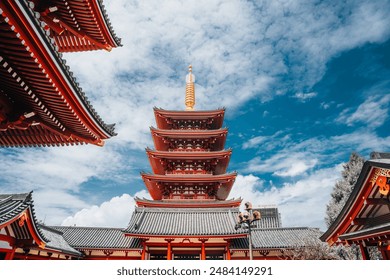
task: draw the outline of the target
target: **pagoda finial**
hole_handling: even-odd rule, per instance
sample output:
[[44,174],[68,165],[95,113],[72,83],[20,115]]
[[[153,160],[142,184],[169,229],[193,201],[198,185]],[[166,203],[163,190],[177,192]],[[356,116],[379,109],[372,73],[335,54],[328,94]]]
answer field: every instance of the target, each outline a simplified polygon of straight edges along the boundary
[[190,111],[193,110],[194,110],[195,100],[195,86],[194,81],[195,83],[195,77],[192,73],[192,65],[189,65],[189,72],[186,77],[186,91],[185,100],[186,110]]

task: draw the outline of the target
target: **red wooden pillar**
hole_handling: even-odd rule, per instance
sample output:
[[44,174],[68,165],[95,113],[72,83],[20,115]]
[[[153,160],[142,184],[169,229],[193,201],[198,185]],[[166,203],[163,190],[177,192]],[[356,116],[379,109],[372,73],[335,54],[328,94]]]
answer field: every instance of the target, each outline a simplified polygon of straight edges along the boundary
[[365,247],[361,242],[359,245],[363,260],[370,260],[370,256],[368,251],[367,248],[368,247]]
[[227,260],[231,260],[231,251],[230,253],[229,243],[226,247],[226,258]]
[[166,242],[167,240],[167,260],[172,260],[172,246],[171,242],[175,239],[165,239]]
[[141,260],[145,260],[146,254],[146,240],[143,240],[142,243],[142,248],[143,246],[141,256]]
[[10,250],[6,253],[5,260],[13,260],[15,254],[16,248],[12,248],[12,250]]
[[205,242],[209,239],[199,239],[200,242],[201,240],[201,260],[206,260],[206,255],[205,246]]

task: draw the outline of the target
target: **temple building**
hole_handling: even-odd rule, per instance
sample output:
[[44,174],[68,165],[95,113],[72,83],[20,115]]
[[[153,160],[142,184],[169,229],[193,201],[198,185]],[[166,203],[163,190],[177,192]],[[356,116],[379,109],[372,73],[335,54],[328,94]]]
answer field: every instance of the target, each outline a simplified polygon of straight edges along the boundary
[[83,92],[62,56],[62,52],[74,52],[96,50],[108,50],[120,46],[120,41],[113,31],[101,0],[83,0],[77,1],[55,0],[11,0],[0,2],[0,147],[49,146],[70,145],[87,143],[102,146],[105,140],[115,135],[114,126],[105,123],[93,108]]
[[347,245],[351,244],[355,244],[360,247],[363,259],[370,259],[369,247],[377,247],[381,253],[383,259],[390,260],[390,153],[372,153],[371,158],[364,163],[362,170],[350,196],[339,215],[334,222],[325,233],[321,236],[321,240],[329,243],[330,245],[343,243]]
[[[154,108],[154,112],[157,128],[150,128],[154,144],[154,149],[147,148],[146,153],[150,162],[152,172],[140,174],[152,199],[135,198],[136,207],[126,228],[115,228],[67,226],[50,226],[40,224],[35,217],[31,193],[0,195],[0,258],[11,259],[80,259],[103,260],[111,259],[156,260],[212,260],[249,259],[248,228],[237,227],[242,199],[228,198],[237,174],[227,170],[232,150],[224,148],[228,131],[223,125],[225,109],[202,111],[195,110],[195,79],[191,67],[186,79],[186,110],[174,111]],[[254,209],[261,213],[261,218],[253,223],[255,227],[251,229],[253,259],[290,259],[292,249],[305,245],[307,240],[318,240],[320,233],[319,229],[303,227],[288,228],[282,227],[280,215],[277,206],[264,206]]]

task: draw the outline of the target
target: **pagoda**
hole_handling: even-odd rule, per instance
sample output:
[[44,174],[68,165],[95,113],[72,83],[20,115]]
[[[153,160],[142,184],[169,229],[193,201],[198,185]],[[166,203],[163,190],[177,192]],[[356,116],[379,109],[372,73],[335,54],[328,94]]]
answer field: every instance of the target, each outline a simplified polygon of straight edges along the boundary
[[230,245],[234,239],[246,237],[246,232],[234,229],[242,199],[235,199],[227,200],[237,174],[226,172],[232,151],[224,148],[228,130],[222,127],[225,109],[220,109],[208,111],[195,111],[195,78],[190,65],[189,72],[186,78],[186,95],[185,100],[186,110],[180,111],[173,111],[154,108],[154,112],[157,128],[150,128],[155,148],[146,150],[153,173],[141,173],[142,178],[153,200],[136,198],[136,207],[128,226],[124,231],[126,236],[137,238],[141,240],[142,248],[141,259],[231,259]]

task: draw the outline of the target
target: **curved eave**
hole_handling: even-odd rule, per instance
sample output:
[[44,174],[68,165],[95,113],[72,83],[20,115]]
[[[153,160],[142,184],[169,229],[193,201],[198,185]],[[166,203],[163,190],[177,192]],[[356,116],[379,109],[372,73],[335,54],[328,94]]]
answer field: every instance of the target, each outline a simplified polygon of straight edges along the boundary
[[161,183],[179,183],[191,185],[196,184],[218,183],[215,196],[219,200],[226,200],[231,190],[235,180],[237,173],[233,173],[221,175],[169,175],[158,175],[152,174],[142,173],[142,178],[151,196],[155,200],[163,200],[163,191],[158,184]]
[[164,139],[206,139],[215,138],[216,142],[213,145],[213,150],[222,150],[225,144],[228,131],[228,129],[226,128],[214,130],[164,130],[158,129],[151,127],[151,131],[153,140],[156,150],[165,151],[169,151],[169,146]]
[[52,35],[55,40],[60,52],[74,52],[99,50],[103,49],[109,51],[113,48],[121,46],[120,40],[114,32],[102,1],[98,0],[64,1],[62,0],[54,0],[49,3],[39,3],[35,10],[42,15],[42,19],[52,31]]
[[168,130],[151,127],[150,129],[152,133],[153,134],[174,138],[202,138],[215,137],[219,137],[226,136],[228,132],[228,129],[226,128],[217,129],[213,130]]
[[170,119],[175,120],[202,120],[213,119],[214,124],[213,127],[214,129],[218,129],[222,127],[224,116],[225,110],[224,108],[215,110],[203,111],[180,111],[166,110],[159,108],[154,108],[154,112],[157,125],[158,128],[163,129],[168,129],[172,128],[169,122]]
[[[6,61],[3,56],[2,61],[3,67],[8,67],[13,78],[18,77],[17,81],[25,92],[25,100],[29,102],[33,108],[41,111],[35,112],[44,119],[49,115],[53,119],[52,123],[47,121],[47,125],[56,129],[62,124],[65,128],[57,130],[67,138],[73,134],[83,140],[80,142],[102,145],[104,140],[109,138],[115,135],[113,125],[106,125],[97,114],[78,85],[68,67],[55,49],[52,39],[49,38],[47,32],[43,30],[38,19],[39,14],[33,12],[25,1],[20,1],[10,2],[6,1],[0,3],[0,9],[8,24],[22,44],[26,46],[25,53],[25,57],[30,57],[30,67],[41,69],[46,76],[38,81],[42,84],[40,90],[34,89],[38,86],[30,86],[23,81],[23,75],[17,72],[18,67],[11,68],[13,61]],[[48,104],[55,101],[54,105]],[[45,91],[41,90],[45,87]],[[57,94],[50,94],[54,92]]]
[[352,192],[337,218],[324,234],[320,238],[321,240],[332,244],[339,241],[340,236],[347,234],[352,234],[351,230],[354,225],[356,219],[360,214],[367,203],[367,199],[372,192],[375,185],[370,182],[372,178],[373,174],[373,168],[381,168],[390,169],[390,163],[380,162],[373,160],[367,160],[364,164],[361,172]]
[[[26,195],[24,200],[20,202],[17,208],[21,208],[21,210],[17,210],[17,213],[13,214],[9,214],[9,219],[8,219],[0,224],[0,229],[4,228],[14,223],[18,223],[17,227],[26,227],[31,237],[40,248],[45,248],[45,246],[48,241],[43,234],[39,228],[37,222],[33,205],[32,196],[31,197],[32,192]],[[12,207],[6,210],[10,212],[14,212]]]
[[127,233],[126,231],[125,236],[139,238],[165,238],[163,239],[170,238],[214,238],[227,239],[231,239],[247,237],[246,233],[231,234],[211,235],[206,235],[208,234],[202,235],[168,235],[170,234],[164,235],[143,234],[131,233]]
[[211,152],[178,152],[156,151],[148,149],[146,150],[153,172],[157,174],[165,174],[165,168],[163,162],[169,160],[195,161],[198,160],[202,161],[211,160],[216,160],[217,162],[213,169],[213,174],[221,174],[225,173],[229,162],[232,151],[230,150],[219,151]]
[[143,199],[135,198],[136,205],[139,207],[158,208],[219,208],[234,207],[238,207],[241,205],[242,199],[227,200],[223,201],[215,200],[211,201],[199,200],[192,201],[180,200],[157,200],[159,201]]

